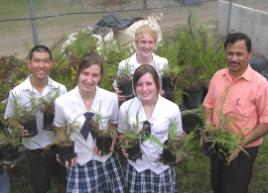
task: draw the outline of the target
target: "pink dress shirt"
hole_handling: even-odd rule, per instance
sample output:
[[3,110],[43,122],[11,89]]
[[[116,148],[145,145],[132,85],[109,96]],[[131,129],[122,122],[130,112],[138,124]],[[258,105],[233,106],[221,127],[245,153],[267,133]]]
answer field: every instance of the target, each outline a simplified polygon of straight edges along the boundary
[[[203,103],[204,108],[213,109],[212,118],[212,123],[214,127],[219,126],[219,112],[223,113],[229,121],[228,129],[243,136],[245,136],[254,130],[258,124],[263,123],[268,123],[268,84],[267,80],[254,70],[248,65],[248,67],[244,73],[238,78],[234,82],[232,79],[227,68],[220,70],[216,72],[211,81],[209,86],[209,90],[207,95]],[[263,138],[261,138],[247,145],[247,147],[254,147],[260,145],[262,142]]]

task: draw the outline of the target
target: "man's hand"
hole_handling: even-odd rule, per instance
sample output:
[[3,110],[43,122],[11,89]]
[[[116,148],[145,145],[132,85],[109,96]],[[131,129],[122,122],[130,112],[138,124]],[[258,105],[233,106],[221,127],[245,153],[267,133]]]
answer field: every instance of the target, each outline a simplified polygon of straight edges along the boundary
[[228,156],[227,160],[228,164],[239,156],[239,154],[241,151],[240,147],[239,149],[238,147],[236,150],[231,153],[232,154]]

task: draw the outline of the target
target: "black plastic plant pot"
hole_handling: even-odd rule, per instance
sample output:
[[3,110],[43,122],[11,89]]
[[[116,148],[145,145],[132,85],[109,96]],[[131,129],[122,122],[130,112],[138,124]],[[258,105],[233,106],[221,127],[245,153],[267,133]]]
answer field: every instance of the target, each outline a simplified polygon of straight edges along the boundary
[[0,162],[5,165],[11,165],[15,164],[16,161],[19,155],[18,150],[18,146],[14,146],[10,144],[3,144],[5,145],[1,145],[0,152],[1,150],[1,160]]
[[218,153],[217,152],[215,148],[215,146],[213,146],[212,142],[203,142],[202,147],[203,145],[203,150],[206,155],[210,155]]
[[141,152],[140,145],[139,143],[136,143],[132,145],[132,147],[126,149],[126,153],[127,152],[129,157],[127,158],[130,160],[135,161],[140,158],[141,158],[142,154]]
[[176,94],[175,90],[170,92],[164,91],[164,97],[169,100],[173,102],[175,102],[176,98],[176,96],[175,92]]
[[38,134],[37,125],[35,116],[30,119],[27,119],[27,120],[21,123],[24,128],[24,129],[28,130],[29,136],[27,137],[32,137]]
[[172,165],[176,164],[176,156],[175,156],[166,148],[163,149],[162,157],[162,161],[163,163],[168,165]]
[[186,91],[184,92],[188,93],[183,95],[183,100],[184,106],[188,109],[194,109],[198,108],[199,104],[200,106],[202,102],[203,90],[201,89],[197,89],[199,90]]
[[118,84],[119,91],[120,90],[121,90],[123,95],[127,96],[129,98],[133,97],[132,85],[132,81],[128,81],[123,83]]
[[96,141],[96,147],[101,151],[101,155],[105,155],[110,153],[110,148],[112,144],[112,138],[109,136],[97,136]]
[[162,77],[162,87],[165,92],[170,92],[175,90],[175,86],[174,81],[171,77]]
[[42,114],[44,114],[44,130],[49,130],[49,131],[53,130],[53,126],[52,125],[54,118],[54,114],[51,113],[47,111],[46,111]]
[[64,163],[69,160],[75,157],[74,147],[74,143],[70,143],[72,144],[57,145],[57,152],[59,156],[60,161],[63,163]]
[[175,102],[176,98],[175,86],[174,82],[171,77],[163,77],[162,80],[162,88],[164,91],[164,97],[169,100],[173,102]]

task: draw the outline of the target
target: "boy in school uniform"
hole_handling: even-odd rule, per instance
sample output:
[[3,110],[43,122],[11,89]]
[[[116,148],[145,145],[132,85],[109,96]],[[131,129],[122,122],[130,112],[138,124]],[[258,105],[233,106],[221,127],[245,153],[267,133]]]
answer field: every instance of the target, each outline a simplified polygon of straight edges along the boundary
[[[44,151],[46,147],[53,143],[55,135],[54,132],[45,128],[44,119],[44,113],[38,109],[35,114],[38,134],[30,137],[26,128],[21,127],[22,144],[25,148],[25,151],[30,178],[30,182],[34,193],[47,193],[50,187],[51,176],[53,176],[57,179],[58,193],[64,193],[66,188],[66,169],[56,161],[56,155],[52,153],[45,153]],[[27,66],[31,74],[21,83],[11,90],[9,96],[5,114],[5,118],[13,117],[15,105],[15,99],[21,105],[29,107],[31,99],[37,100],[41,97],[47,98],[59,95],[61,95],[67,92],[65,86],[53,80],[48,76],[53,67],[53,61],[51,52],[45,45],[37,45],[29,52],[29,59]]]

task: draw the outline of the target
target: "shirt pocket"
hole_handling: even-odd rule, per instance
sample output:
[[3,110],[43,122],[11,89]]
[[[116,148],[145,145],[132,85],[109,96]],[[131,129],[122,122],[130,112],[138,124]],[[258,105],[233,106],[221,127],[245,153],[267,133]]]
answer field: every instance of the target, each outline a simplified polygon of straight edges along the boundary
[[109,121],[109,116],[105,115],[107,116],[104,115],[100,118],[99,123],[99,128],[100,130],[107,129],[108,125],[110,120]]
[[255,105],[253,104],[251,100],[245,99],[241,98],[243,99],[237,99],[237,100],[235,104],[235,113],[238,115],[242,118],[248,119],[251,116],[255,109]]

